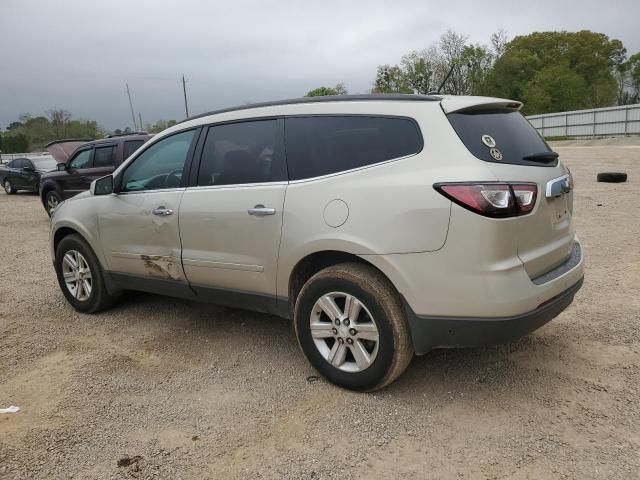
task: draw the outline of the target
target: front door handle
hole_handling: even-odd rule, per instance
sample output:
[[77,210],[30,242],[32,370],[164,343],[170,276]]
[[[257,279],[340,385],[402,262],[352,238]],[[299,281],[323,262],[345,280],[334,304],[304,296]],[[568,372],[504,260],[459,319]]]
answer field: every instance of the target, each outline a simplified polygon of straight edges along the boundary
[[262,217],[263,216],[274,215],[277,211],[273,208],[268,208],[261,204],[259,204],[247,210],[249,215]]
[[172,209],[168,209],[163,206],[160,206],[155,209],[151,211],[154,215],[163,216],[168,216],[173,214],[173,210]]

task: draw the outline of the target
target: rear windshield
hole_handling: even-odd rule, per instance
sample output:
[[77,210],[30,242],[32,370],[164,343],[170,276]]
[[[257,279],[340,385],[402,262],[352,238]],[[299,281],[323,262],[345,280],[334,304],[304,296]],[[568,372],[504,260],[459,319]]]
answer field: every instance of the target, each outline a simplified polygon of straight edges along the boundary
[[543,158],[535,160],[525,160],[525,157],[552,151],[548,145],[533,126],[528,122],[520,112],[507,110],[456,112],[447,115],[452,126],[467,148],[473,155],[482,160],[489,162],[539,166],[554,166],[558,162],[549,158]]

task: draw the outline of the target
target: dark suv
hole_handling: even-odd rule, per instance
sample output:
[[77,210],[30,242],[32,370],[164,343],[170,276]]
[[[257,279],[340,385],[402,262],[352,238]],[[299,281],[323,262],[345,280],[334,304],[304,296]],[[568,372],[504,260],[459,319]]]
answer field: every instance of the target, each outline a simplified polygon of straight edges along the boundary
[[92,181],[109,174],[136,150],[153,136],[145,133],[136,133],[106,138],[93,141],[83,144],[76,148],[67,159],[58,157],[61,162],[57,166],[57,170],[43,175],[40,181],[40,194],[43,205],[49,215],[60,202],[81,192],[88,190]]

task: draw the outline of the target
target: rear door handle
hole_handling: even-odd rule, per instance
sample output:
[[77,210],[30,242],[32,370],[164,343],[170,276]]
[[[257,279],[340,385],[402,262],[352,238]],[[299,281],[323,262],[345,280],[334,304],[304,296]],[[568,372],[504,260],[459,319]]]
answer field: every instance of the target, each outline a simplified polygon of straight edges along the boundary
[[163,206],[160,206],[153,210],[152,211],[153,214],[159,216],[168,216],[173,214],[173,210],[172,209],[168,209]]
[[263,216],[274,215],[277,211],[273,208],[268,208],[261,204],[259,204],[247,210],[249,215],[262,217]]

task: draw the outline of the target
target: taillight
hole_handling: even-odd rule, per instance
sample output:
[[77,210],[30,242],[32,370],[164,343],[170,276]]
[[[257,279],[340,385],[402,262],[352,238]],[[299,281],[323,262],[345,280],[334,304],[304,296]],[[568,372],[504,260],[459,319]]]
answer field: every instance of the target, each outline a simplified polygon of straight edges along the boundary
[[492,218],[502,218],[513,217],[530,213],[534,208],[537,196],[537,188],[536,184],[521,183],[444,183],[433,185],[436,190],[457,204],[475,213]]

